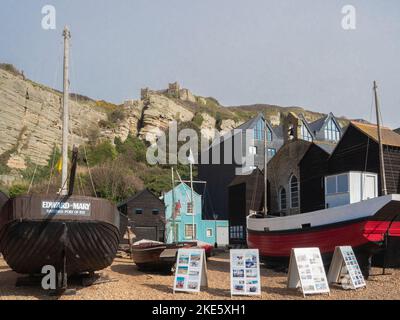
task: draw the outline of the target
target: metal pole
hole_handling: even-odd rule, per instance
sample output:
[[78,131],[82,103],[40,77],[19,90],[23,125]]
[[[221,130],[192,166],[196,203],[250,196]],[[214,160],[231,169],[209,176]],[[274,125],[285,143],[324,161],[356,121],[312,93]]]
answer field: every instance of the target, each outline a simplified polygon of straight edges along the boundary
[[268,160],[268,145],[267,136],[268,138],[267,132],[267,128],[266,121],[264,118],[264,215],[266,215],[268,214],[268,210],[267,205],[268,205],[267,200],[267,194],[268,190],[267,189],[268,178],[267,176],[268,172],[267,168]]
[[177,242],[176,241],[176,237],[175,214],[176,214],[175,193],[174,171],[173,167],[171,167],[172,183],[172,204],[171,208],[172,218],[172,229],[173,243]]
[[375,80],[374,82],[374,91],[375,97],[376,115],[377,123],[378,135],[379,149],[380,169],[382,194],[383,196],[387,195],[387,189],[385,171],[383,148],[382,140],[381,127],[380,109],[377,91],[377,84]]
[[[193,201],[193,166],[191,162],[190,165],[190,175],[191,193],[191,199],[192,217],[192,240],[195,240],[195,207]],[[197,235],[196,233],[196,237],[197,239]]]
[[71,37],[70,31],[66,25],[63,32],[64,42],[64,56],[63,79],[63,114],[62,149],[62,176],[60,194],[63,195],[68,195],[67,177],[68,179],[68,152],[69,118],[69,108],[68,104],[69,96],[69,41]]

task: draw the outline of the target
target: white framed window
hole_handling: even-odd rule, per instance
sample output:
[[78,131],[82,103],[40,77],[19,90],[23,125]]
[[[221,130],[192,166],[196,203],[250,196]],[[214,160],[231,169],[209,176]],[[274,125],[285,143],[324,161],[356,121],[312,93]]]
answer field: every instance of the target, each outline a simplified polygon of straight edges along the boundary
[[211,228],[207,228],[206,232],[206,236],[210,238],[211,237],[213,237],[213,229]]
[[191,215],[189,216],[193,215],[193,210],[194,210],[192,202],[188,201],[190,202],[187,202],[186,206],[187,210],[186,211],[187,215]]
[[194,228],[194,236],[193,233],[193,224],[185,224],[185,238],[188,239],[196,239],[197,237],[197,226],[195,223]]
[[257,153],[257,147],[255,146],[250,146],[249,149],[249,154],[252,155],[256,155]]
[[293,208],[298,208],[299,206],[299,185],[297,177],[294,175],[292,175],[289,181],[290,189],[290,207]]
[[307,141],[312,142],[313,140],[313,139],[311,134],[303,122],[302,121],[301,130],[301,139]]
[[326,177],[326,194],[329,195],[341,193],[345,193],[349,192],[349,175],[347,174],[343,174],[339,175],[331,176]]
[[340,130],[332,119],[330,119],[326,125],[324,129],[324,136],[326,140],[331,141],[335,141],[335,142],[340,140]]

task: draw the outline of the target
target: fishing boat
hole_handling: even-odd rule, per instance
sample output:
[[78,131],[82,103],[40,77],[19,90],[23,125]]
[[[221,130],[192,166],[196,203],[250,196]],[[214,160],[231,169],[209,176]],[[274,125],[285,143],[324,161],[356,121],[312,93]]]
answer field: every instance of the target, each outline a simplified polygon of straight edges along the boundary
[[[247,217],[247,243],[249,248],[259,248],[260,255],[268,266],[276,266],[287,267],[292,248],[319,247],[325,263],[328,266],[336,246],[352,246],[356,254],[364,274],[368,276],[371,258],[375,254],[381,252],[389,237],[400,237],[400,195],[396,194],[387,195],[381,133],[380,116],[376,83],[374,83],[375,101],[377,116],[377,127],[379,140],[380,172],[382,191],[381,196],[363,200],[363,201],[302,214],[280,217],[269,215],[267,211],[266,194],[264,197],[264,212],[252,212]],[[265,162],[265,177],[267,176],[267,167]],[[267,185],[265,181],[264,189],[266,193]]]
[[167,273],[171,273],[176,262],[177,253],[179,249],[183,248],[187,248],[194,247],[196,243],[182,243],[166,244],[162,242],[153,241],[149,240],[142,240],[133,244],[131,252],[132,252],[132,258],[135,264],[139,270],[144,271],[160,272]]
[[57,287],[65,290],[67,286],[67,276],[89,272],[90,273],[103,269],[111,264],[117,252],[119,241],[120,216],[116,206],[107,200],[99,198],[73,195],[74,184],[77,161],[77,147],[73,149],[71,170],[68,182],[68,126],[69,114],[68,110],[69,90],[68,68],[69,64],[69,48],[70,32],[66,26],[63,33],[64,41],[64,76],[62,142],[62,172],[61,187],[58,194],[24,195],[9,199],[2,208],[0,212],[0,249],[8,265],[17,273],[32,275],[41,273],[43,266],[50,265],[56,268],[57,274]]

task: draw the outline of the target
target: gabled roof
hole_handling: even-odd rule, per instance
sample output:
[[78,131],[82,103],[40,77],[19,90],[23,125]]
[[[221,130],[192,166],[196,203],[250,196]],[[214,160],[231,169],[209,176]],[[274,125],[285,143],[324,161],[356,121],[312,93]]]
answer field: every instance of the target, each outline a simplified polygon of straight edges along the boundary
[[158,200],[163,207],[164,205],[164,203],[153,193],[151,191],[147,189],[143,189],[143,190],[130,197],[123,201],[118,204],[117,207],[120,207],[142,196],[143,194],[148,193]]
[[342,129],[340,125],[335,116],[331,113],[329,113],[329,114],[309,124],[310,128],[313,132],[319,132],[322,128],[326,122],[327,122],[331,119],[333,120],[340,131],[342,131]]
[[[184,191],[191,192],[191,189],[186,183],[182,182],[174,187],[176,188],[174,189],[177,189],[181,187],[182,187],[187,190]],[[196,196],[201,197],[200,193],[199,195],[194,189],[193,191],[193,195]],[[165,193],[168,194],[172,192],[172,191],[172,189]],[[190,197],[190,192],[189,195]]]
[[309,132],[313,138],[314,141],[316,138],[314,133],[311,128],[309,124],[303,115],[304,114],[299,114],[298,117],[302,122]]
[[323,151],[329,156],[327,157],[331,156],[337,145],[336,143],[327,142],[323,141],[314,141],[312,142],[311,142],[309,147],[299,162],[299,164],[303,162],[306,156],[310,151],[313,146],[315,146],[319,148]]
[[[265,119],[263,114],[261,113],[257,113],[259,114],[255,117],[250,119],[241,125],[231,130],[220,137],[219,140],[214,140],[211,144],[209,148],[206,150],[208,150],[216,145],[217,145],[227,139],[232,137],[236,134],[235,130],[243,130],[254,129],[257,124],[259,120],[263,120],[267,126],[271,131],[273,136],[277,138],[282,138],[282,136],[279,136],[275,131],[275,130],[280,127],[272,127],[272,126],[267,119]],[[278,129],[278,131],[280,130],[282,129]]]
[[334,143],[322,141],[314,141],[316,142],[312,142],[316,145],[326,152],[326,153],[331,154],[334,150],[337,144],[338,143]]
[[228,186],[229,187],[239,185],[245,183],[246,183],[251,180],[253,176],[258,175],[259,175],[260,179],[263,179],[263,173],[259,168],[255,168],[250,174],[246,175],[237,175]]
[[[389,146],[391,146],[400,147],[400,135],[393,131],[389,128],[385,127],[381,127],[382,143],[383,144]],[[366,135],[373,140],[378,143],[378,132],[377,125],[367,124],[353,121],[352,120],[351,125]]]

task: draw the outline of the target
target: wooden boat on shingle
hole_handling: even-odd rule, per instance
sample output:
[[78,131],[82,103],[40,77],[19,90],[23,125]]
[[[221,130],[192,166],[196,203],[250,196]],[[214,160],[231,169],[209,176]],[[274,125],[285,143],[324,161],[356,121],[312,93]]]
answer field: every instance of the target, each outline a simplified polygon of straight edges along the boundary
[[69,45],[70,33],[66,27],[63,34],[64,38],[64,74],[63,119],[62,172],[61,187],[58,194],[34,195],[24,195],[9,199],[0,198],[0,250],[9,266],[18,273],[31,275],[40,274],[44,266],[51,265],[57,270],[57,289],[67,289],[67,276],[82,273],[93,273],[111,265],[117,253],[120,235],[120,214],[115,205],[105,199],[73,195],[78,149],[73,147],[71,171],[68,178],[68,125],[69,117],[68,112],[69,88],[68,69]]

